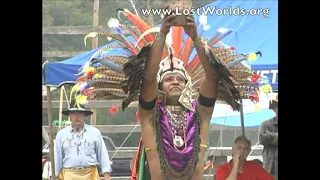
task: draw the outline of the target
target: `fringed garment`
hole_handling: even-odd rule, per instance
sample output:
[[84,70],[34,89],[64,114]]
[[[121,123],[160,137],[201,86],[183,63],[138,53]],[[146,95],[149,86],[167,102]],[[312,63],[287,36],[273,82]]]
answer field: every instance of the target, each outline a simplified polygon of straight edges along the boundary
[[192,101],[192,107],[197,111],[194,113],[187,110],[186,137],[185,142],[187,146],[184,151],[180,151],[174,148],[172,136],[168,118],[165,112],[165,107],[161,104],[157,104],[156,135],[157,148],[159,156],[160,163],[165,179],[172,180],[176,179],[183,180],[190,180],[192,177],[199,159],[200,145],[201,141],[200,136],[200,118],[196,106],[196,101]]

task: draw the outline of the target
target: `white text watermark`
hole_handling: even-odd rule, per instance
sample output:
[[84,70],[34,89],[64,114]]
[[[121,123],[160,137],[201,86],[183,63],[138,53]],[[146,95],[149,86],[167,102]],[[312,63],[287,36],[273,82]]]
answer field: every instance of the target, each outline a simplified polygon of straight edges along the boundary
[[228,16],[226,15],[235,16],[261,16],[264,18],[269,18],[269,13],[270,9],[268,8],[259,8],[245,9],[238,6],[238,7],[219,8],[215,7],[202,7],[198,8],[184,9],[181,11],[179,11],[179,6],[174,9],[143,9],[141,10],[143,15],[145,16],[154,15],[159,15],[163,14],[166,15],[170,14],[183,15],[197,15],[199,16],[203,14],[209,16],[215,16],[213,15],[220,16]]

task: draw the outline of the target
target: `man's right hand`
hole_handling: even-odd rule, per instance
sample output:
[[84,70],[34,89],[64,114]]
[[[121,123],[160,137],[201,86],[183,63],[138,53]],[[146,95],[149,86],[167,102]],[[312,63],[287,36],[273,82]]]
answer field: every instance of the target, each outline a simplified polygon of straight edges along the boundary
[[[170,31],[170,28],[175,24],[171,22],[173,21],[172,20],[177,16],[174,14],[169,15],[165,14],[163,19],[161,25],[160,33],[163,35],[167,35]],[[167,9],[168,9],[169,5],[168,5],[164,8]]]
[[238,167],[240,161],[240,157],[241,157],[240,153],[235,153],[232,158],[234,159],[232,159],[233,165],[233,166],[237,166]]

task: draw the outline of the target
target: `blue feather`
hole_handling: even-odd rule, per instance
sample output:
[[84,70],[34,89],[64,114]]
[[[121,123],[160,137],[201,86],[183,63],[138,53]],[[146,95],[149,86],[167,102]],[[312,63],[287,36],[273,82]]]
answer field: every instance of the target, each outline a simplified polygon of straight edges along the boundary
[[122,69],[122,67],[116,64],[111,61],[101,59],[97,59],[95,58],[93,59],[92,60],[92,64],[99,63],[102,65],[107,67],[115,71],[119,72],[123,72]]
[[122,30],[118,27],[114,27],[114,28],[116,31],[118,33],[122,35],[123,34]]

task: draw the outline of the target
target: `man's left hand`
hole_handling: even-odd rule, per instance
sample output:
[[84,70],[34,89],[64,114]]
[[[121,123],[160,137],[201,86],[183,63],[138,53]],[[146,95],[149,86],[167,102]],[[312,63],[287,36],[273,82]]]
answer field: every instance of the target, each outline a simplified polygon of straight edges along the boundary
[[186,17],[187,21],[187,25],[185,26],[183,26],[185,32],[193,41],[197,39],[198,38],[197,27],[194,21],[194,17],[191,15],[187,16]]

